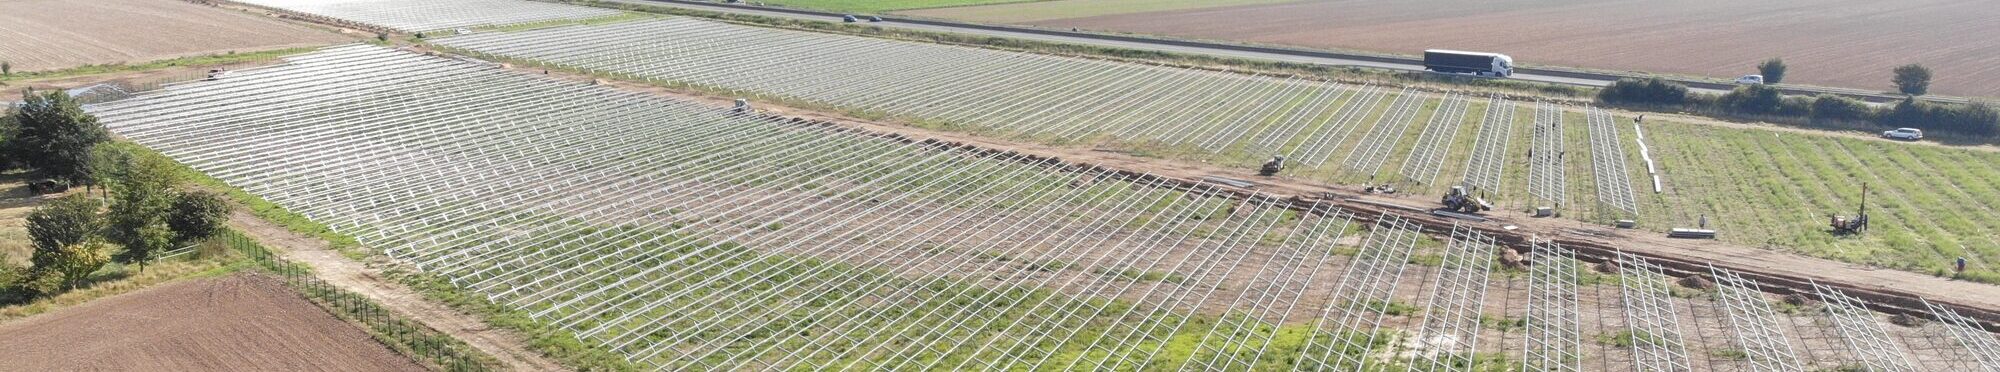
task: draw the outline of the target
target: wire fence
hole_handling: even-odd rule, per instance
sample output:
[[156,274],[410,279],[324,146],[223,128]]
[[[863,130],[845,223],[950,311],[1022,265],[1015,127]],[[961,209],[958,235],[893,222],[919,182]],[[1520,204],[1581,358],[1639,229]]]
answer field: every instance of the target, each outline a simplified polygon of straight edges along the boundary
[[252,239],[234,231],[227,231],[210,240],[233,250],[243,253],[261,269],[276,275],[302,296],[325,309],[334,316],[362,325],[369,334],[385,345],[420,363],[445,371],[484,371],[494,369],[496,363],[468,345],[426,326],[401,317],[366,297],[343,289],[316,277],[308,266],[286,260],[272,253]]

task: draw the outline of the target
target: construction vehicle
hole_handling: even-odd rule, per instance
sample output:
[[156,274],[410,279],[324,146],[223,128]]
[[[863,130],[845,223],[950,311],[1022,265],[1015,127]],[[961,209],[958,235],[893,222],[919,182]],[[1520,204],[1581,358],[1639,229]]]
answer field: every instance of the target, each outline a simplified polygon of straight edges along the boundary
[[1467,192],[1464,186],[1453,186],[1442,199],[1442,203],[1447,211],[1471,214],[1491,210],[1492,208],[1491,204],[1481,198],[1476,197]]
[[1862,186],[1860,209],[1854,218],[1848,218],[1844,216],[1832,215],[1829,224],[1833,232],[1837,235],[1846,235],[1859,234],[1866,231],[1869,221],[1868,215],[1866,213],[1866,198],[1867,184]]
[[1263,164],[1259,172],[1259,175],[1268,177],[1273,176],[1283,169],[1284,156],[1273,156],[1270,160]]

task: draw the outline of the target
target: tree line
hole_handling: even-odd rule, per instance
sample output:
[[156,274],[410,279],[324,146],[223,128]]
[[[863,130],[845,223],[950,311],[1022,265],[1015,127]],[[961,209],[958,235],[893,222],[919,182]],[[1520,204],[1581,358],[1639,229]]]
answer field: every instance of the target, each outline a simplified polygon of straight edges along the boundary
[[228,206],[219,195],[189,187],[177,165],[157,154],[141,152],[114,142],[105,128],[76,101],[62,91],[40,92],[28,90],[23,103],[7,109],[5,117],[0,117],[0,166],[8,172],[22,172],[63,189],[76,185],[84,188],[47,202],[27,214],[25,223],[33,249],[27,267],[14,267],[0,256],[0,302],[13,302],[60,293],[86,284],[92,274],[112,262],[138,265],[140,269],[163,252],[199,242],[222,230]]
[[[1809,126],[1836,127],[1864,124],[1888,128],[1905,127],[1986,137],[2000,135],[2000,110],[1987,103],[1951,104],[1917,101],[1915,97],[1927,93],[1932,76],[1929,69],[1919,65],[1906,65],[1895,69],[1891,81],[1906,98],[1892,105],[1873,107],[1859,100],[1832,94],[1809,96],[1788,96],[1772,85],[1756,84],[1740,86],[1723,95],[1692,93],[1685,85],[1659,78],[1640,79],[1634,78],[1621,79],[1600,91],[1596,99],[1605,104],[1659,109],[1684,110],[1779,120],[1791,119]],[[1781,59],[1771,59],[1757,66],[1768,84],[1783,81],[1786,68]]]

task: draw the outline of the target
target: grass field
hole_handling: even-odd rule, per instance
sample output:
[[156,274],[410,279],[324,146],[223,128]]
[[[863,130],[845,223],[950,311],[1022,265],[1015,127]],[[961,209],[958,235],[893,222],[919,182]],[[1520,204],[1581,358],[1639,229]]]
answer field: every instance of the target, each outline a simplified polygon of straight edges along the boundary
[[1295,2],[1301,0],[1055,0],[1013,4],[913,10],[897,13],[918,16],[956,19],[988,23],[1014,23],[1162,11],[1181,11],[1236,6]]

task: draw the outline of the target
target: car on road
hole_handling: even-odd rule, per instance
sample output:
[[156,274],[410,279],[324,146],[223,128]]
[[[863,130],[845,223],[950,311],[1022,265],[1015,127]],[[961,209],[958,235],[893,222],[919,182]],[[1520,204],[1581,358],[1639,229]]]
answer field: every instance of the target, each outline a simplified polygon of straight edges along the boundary
[[1765,83],[1764,77],[1761,75],[1745,75],[1735,79],[1734,83],[1741,85],[1760,85]]
[[1885,131],[1881,134],[1884,138],[1908,140],[1918,140],[1923,138],[1923,133],[1920,129],[1910,128],[1900,128],[1893,130]]
[[848,23],[854,23],[858,21],[857,17],[853,15],[844,15],[842,18],[843,22]]

